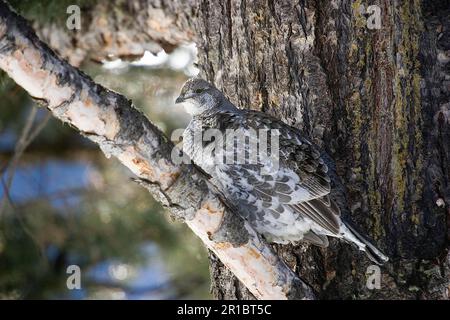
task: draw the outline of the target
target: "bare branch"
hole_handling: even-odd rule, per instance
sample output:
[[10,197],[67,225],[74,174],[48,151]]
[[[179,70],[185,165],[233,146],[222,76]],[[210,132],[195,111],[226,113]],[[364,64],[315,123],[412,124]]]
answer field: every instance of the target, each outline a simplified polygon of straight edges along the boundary
[[37,114],[37,108],[33,105],[23,128],[20,136],[15,146],[14,152],[12,157],[10,161],[4,166],[0,172],[3,176],[1,179],[5,179],[3,186],[4,193],[1,199],[0,204],[0,216],[2,215],[4,208],[5,210],[6,201],[4,201],[9,192],[17,165],[20,158],[26,149],[42,130],[45,126],[50,118],[50,113],[39,123],[33,131],[31,131],[34,122]]
[[0,68],[4,70],[33,97],[43,102],[54,116],[76,128],[82,134],[98,144],[107,157],[114,156],[130,169],[152,193],[154,197],[180,218],[184,219],[190,228],[249,289],[259,299],[287,299],[292,298],[313,299],[314,295],[311,289],[296,276],[247,223],[233,213],[216,195],[204,174],[192,165],[175,165],[171,159],[173,144],[140,112],[136,109],[128,99],[93,82],[89,77],[59,58],[43,43],[37,37],[25,20],[10,10],[7,4],[0,1]]

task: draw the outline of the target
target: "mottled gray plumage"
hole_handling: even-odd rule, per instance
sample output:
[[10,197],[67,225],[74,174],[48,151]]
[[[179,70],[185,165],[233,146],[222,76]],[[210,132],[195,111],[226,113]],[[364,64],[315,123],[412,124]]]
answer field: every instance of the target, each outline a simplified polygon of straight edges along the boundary
[[[314,145],[301,135],[300,131],[264,113],[236,108],[219,90],[205,80],[194,78],[186,82],[176,103],[183,102],[186,109],[193,117],[183,136],[183,149],[195,163],[212,176],[213,182],[230,201],[236,205],[240,214],[260,233],[270,241],[280,243],[296,242],[303,240],[325,248],[328,244],[327,236],[339,237],[354,243],[362,250],[366,251],[371,259],[378,263],[387,262],[387,257],[353,230],[342,222],[339,209],[329,196],[331,188],[330,179],[327,174],[328,169]],[[258,154],[254,163],[229,163],[216,160],[227,156],[226,143],[226,132],[230,129],[234,130],[250,141],[257,139],[254,133],[261,129],[279,130],[279,156],[275,159]],[[219,134],[209,141],[195,140],[195,134],[208,132],[208,129],[215,129]],[[270,174],[261,174],[261,168],[274,165],[274,159],[279,163],[278,169]],[[237,154],[241,152],[249,157],[251,143],[247,143],[232,151]]]

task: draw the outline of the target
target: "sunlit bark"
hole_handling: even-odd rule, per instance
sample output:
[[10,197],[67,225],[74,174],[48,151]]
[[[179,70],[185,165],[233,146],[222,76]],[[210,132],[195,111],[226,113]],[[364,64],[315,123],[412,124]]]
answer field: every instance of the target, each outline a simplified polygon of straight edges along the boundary
[[98,144],[107,157],[115,156],[138,177],[141,184],[148,188],[152,195],[172,212],[174,216],[183,219],[197,235],[246,286],[256,297],[264,299],[278,299],[297,298],[312,299],[314,296],[310,288],[299,279],[278,257],[264,241],[242,220],[232,213],[214,193],[205,176],[192,165],[175,165],[171,158],[173,144],[141,113],[124,96],[108,90],[95,83],[88,77],[57,56],[43,43],[38,39],[24,20],[12,12],[4,2],[0,2],[0,67],[32,96],[46,106],[54,116],[73,127],[82,134]]

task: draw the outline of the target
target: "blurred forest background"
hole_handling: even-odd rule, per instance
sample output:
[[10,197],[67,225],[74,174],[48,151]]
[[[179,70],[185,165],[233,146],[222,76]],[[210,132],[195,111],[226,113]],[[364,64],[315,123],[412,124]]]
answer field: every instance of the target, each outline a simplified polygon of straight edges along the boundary
[[[184,225],[171,221],[146,190],[131,180],[132,174],[114,159],[107,159],[95,145],[49,115],[47,110],[38,107],[19,86],[0,71],[0,168],[1,176],[0,199],[0,299],[36,298],[71,299],[161,299],[210,298],[207,254],[200,242]],[[173,104],[184,80],[195,74],[196,49],[192,44],[177,48],[168,54],[163,51],[154,54],[147,52],[139,60],[125,61],[118,59],[100,62],[84,62],[81,69],[99,83],[128,97],[164,131],[169,134],[174,128],[184,128],[189,119],[182,109]],[[22,1],[9,1],[23,16],[32,21],[43,19],[65,24],[66,15],[60,15],[70,3],[81,4],[86,1]],[[82,273],[81,290],[68,290],[66,267],[72,264],[79,265]]]

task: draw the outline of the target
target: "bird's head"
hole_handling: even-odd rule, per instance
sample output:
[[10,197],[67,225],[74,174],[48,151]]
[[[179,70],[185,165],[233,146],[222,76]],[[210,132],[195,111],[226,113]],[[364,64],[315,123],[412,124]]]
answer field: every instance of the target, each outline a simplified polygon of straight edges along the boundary
[[180,94],[174,103],[183,103],[186,111],[190,114],[194,116],[200,114],[204,112],[218,107],[224,97],[223,95],[215,86],[200,78],[192,78],[187,80],[183,86]]

